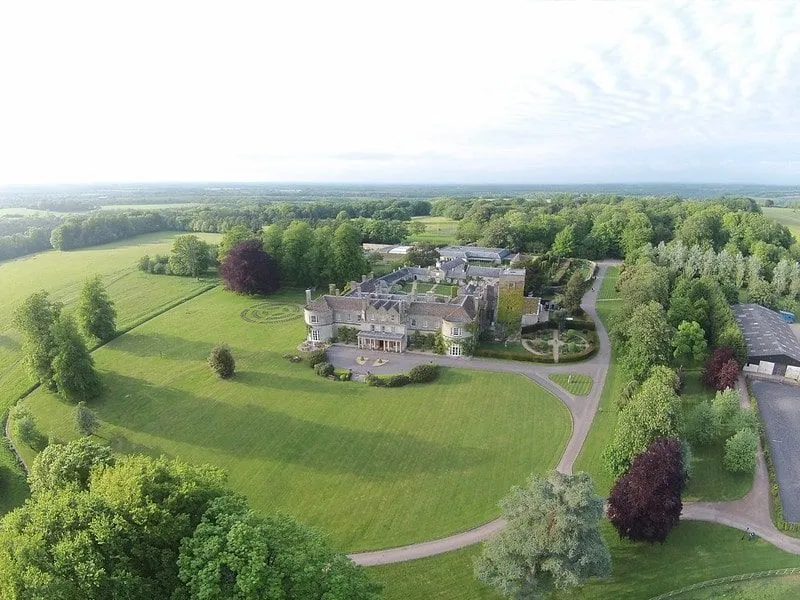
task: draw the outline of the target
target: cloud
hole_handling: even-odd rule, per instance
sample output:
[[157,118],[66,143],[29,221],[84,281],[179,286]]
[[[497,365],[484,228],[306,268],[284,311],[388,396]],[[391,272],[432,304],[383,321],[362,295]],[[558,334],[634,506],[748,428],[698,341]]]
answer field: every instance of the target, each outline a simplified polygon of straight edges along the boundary
[[0,10],[0,133],[0,183],[117,180],[188,180],[565,181],[661,180],[799,182],[796,155],[800,125],[800,3],[778,1],[742,3],[690,2],[433,2],[376,3],[343,1],[338,3],[172,2],[36,4],[12,3]]

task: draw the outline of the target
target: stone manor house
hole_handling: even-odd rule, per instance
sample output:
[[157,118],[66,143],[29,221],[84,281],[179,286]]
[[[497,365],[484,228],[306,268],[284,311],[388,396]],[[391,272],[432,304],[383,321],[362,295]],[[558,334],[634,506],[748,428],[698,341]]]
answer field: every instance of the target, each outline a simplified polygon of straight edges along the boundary
[[[351,282],[347,292],[341,294],[335,289],[316,299],[312,299],[311,291],[307,289],[304,316],[308,329],[308,340],[312,342],[325,342],[339,336],[340,328],[346,327],[356,329],[358,348],[402,353],[408,347],[410,336],[441,334],[448,355],[457,356],[465,354],[463,347],[472,336],[491,328],[496,320],[498,299],[501,287],[515,289],[521,294],[524,288],[525,270],[496,266],[478,266],[469,264],[464,258],[456,258],[427,268],[404,267],[379,278],[363,278],[361,282]],[[424,293],[417,290],[424,287]]]

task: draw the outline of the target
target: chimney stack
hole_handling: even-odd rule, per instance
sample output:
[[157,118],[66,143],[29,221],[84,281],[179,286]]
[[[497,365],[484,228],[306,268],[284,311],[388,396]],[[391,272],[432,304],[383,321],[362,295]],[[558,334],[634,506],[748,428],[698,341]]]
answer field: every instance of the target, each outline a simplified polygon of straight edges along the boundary
[[312,289],[307,289],[305,290],[306,298],[306,304],[310,304],[312,299],[311,290]]
[[330,283],[329,286],[329,295],[335,295],[335,293],[336,287],[334,283]]
[[362,283],[367,281],[368,279],[367,275],[365,274],[363,274],[361,279]]

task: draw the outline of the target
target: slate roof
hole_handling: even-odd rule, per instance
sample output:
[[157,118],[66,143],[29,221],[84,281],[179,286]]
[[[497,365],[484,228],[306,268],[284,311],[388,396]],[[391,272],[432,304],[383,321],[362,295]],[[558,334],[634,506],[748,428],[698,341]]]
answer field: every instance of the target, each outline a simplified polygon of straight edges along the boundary
[[757,304],[736,304],[732,308],[736,319],[743,331],[750,357],[759,357],[784,355],[796,361],[800,361],[800,343],[788,323],[784,322],[778,313]]
[[505,248],[489,248],[473,246],[448,246],[439,250],[440,256],[448,258],[460,258],[484,260],[501,260],[509,255],[510,251]]

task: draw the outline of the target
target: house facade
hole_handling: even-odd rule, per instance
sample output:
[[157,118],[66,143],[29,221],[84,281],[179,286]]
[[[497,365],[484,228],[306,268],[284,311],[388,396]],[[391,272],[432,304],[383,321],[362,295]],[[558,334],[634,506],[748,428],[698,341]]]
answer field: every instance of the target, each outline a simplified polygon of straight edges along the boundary
[[457,356],[467,355],[474,344],[473,338],[483,330],[492,327],[496,314],[499,283],[524,286],[525,270],[496,267],[471,267],[462,260],[454,260],[428,268],[405,267],[380,278],[366,278],[360,282],[351,282],[348,291],[342,294],[333,291],[313,300],[308,289],[304,314],[309,341],[322,343],[335,339],[354,339],[361,349],[403,353],[411,342],[425,336],[440,336],[446,355]]

